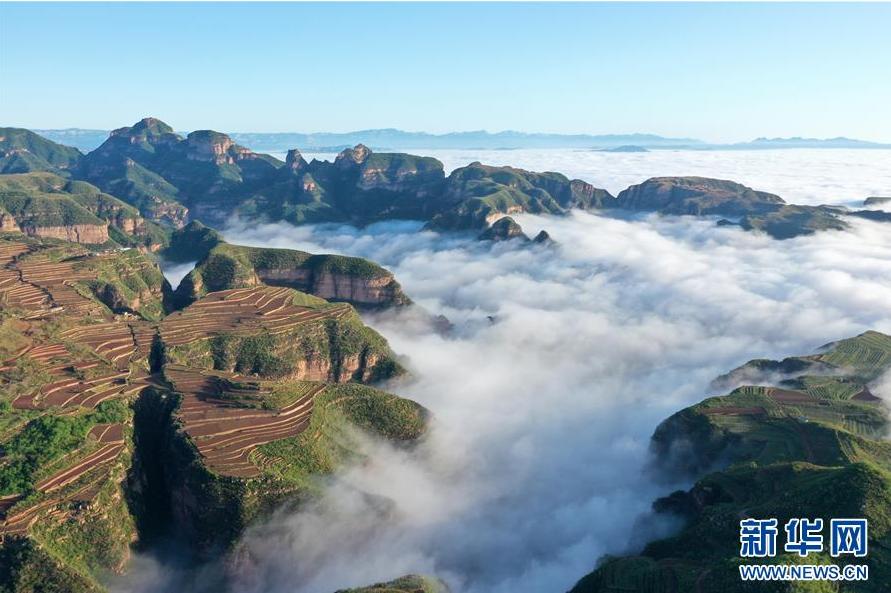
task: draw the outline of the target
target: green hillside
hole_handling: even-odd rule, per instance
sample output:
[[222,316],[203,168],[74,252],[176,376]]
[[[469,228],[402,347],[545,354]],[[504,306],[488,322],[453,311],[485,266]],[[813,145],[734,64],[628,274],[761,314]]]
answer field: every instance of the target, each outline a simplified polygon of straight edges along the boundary
[[602,208],[614,199],[609,193],[579,180],[570,180],[560,173],[536,173],[508,167],[492,167],[476,162],[453,171],[447,180],[443,197],[444,209],[433,217],[427,225],[431,228],[447,230],[456,229],[485,229],[498,215],[526,212],[542,214],[564,214],[572,208],[591,210]]
[[55,143],[37,134],[25,129],[5,127],[0,129],[0,174],[39,172],[50,172],[65,175],[75,166],[83,156],[77,149]]
[[340,590],[335,593],[448,593],[448,589],[444,583],[438,579],[434,578],[417,575],[409,575],[398,578],[392,581],[379,583],[364,587]]
[[346,302],[362,307],[381,307],[410,304],[410,300],[403,293],[400,285],[389,271],[368,259],[328,254],[317,255],[297,250],[237,246],[226,243],[219,235],[195,222],[174,233],[170,247],[165,252],[175,256],[189,254],[201,258],[193,269],[181,282],[176,291],[176,306],[184,306],[208,292],[253,286],[261,283],[274,286],[285,286],[330,300]]
[[[782,367],[795,372],[778,386],[741,386],[726,396],[711,398],[675,414],[657,428],[651,444],[661,470],[674,475],[699,474],[717,466],[725,468],[703,476],[690,491],[679,491],[655,502],[654,511],[683,518],[686,526],[674,537],[649,543],[639,556],[602,559],[600,566],[571,589],[575,593],[595,593],[620,590],[641,593],[658,593],[674,591],[799,591],[882,592],[891,580],[891,444],[885,438],[889,425],[887,413],[867,385],[891,367],[891,336],[870,332],[826,345],[815,354],[778,361],[753,361],[722,378],[751,377],[759,370],[769,374]],[[761,589],[740,579],[737,568],[744,559],[739,558],[739,520],[743,518],[777,518],[782,526],[790,517],[822,518],[827,526],[831,518],[866,518],[869,522],[869,553],[867,559],[831,559],[827,553],[808,556],[807,563],[864,562],[870,566],[870,581],[854,583],[808,583],[763,585]],[[804,560],[779,548],[777,557],[766,561],[778,563],[800,563]]]
[[162,227],[142,219],[135,208],[86,182],[69,180],[51,173],[37,173],[0,175],[0,207],[14,217],[17,224],[25,233],[43,237],[45,230],[76,227],[95,227],[89,234],[102,233],[111,245],[140,246],[154,249],[166,243],[168,234]]

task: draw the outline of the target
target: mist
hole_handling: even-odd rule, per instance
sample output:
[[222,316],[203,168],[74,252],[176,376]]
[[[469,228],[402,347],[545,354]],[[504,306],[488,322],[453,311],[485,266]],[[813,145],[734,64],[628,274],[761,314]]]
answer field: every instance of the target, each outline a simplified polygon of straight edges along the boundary
[[[690,483],[668,484],[647,473],[649,438],[660,420],[712,393],[711,380],[753,358],[776,358],[809,353],[825,343],[872,329],[891,333],[891,226],[853,219],[851,231],[829,231],[784,241],[695,218],[646,215],[620,218],[577,212],[567,217],[515,216],[530,236],[545,228],[558,243],[554,246],[477,242],[473,234],[423,232],[418,221],[391,221],[359,229],[344,225],[248,224],[234,219],[223,235],[232,243],[364,256],[390,268],[419,308],[449,317],[455,330],[443,337],[412,309],[365,316],[365,321],[386,337],[412,375],[381,387],[425,405],[435,416],[427,437],[410,453],[364,437],[369,459],[323,479],[321,498],[297,511],[286,508],[248,530],[237,548],[241,576],[231,590],[247,593],[326,593],[418,572],[440,576],[458,593],[529,593],[566,591],[605,554],[624,553],[680,527],[676,521],[649,513],[653,499]],[[750,162],[749,175],[725,175],[792,201],[834,202],[877,194],[891,185],[887,169],[879,172],[871,151],[859,151],[855,165],[814,167],[818,176],[802,176],[808,160],[799,156],[759,174],[763,161]],[[219,567],[206,567],[187,578],[144,559],[147,578],[127,591],[205,591]],[[509,151],[504,159],[529,168],[552,168],[593,180],[566,167],[528,165]],[[642,167],[635,181],[663,172]],[[729,163],[722,154],[694,157]],[[671,169],[684,172],[686,154]],[[578,170],[589,166],[584,152]]]
[[194,267],[197,262],[195,261],[180,263],[170,262],[162,259],[158,261],[164,273],[164,275],[174,290],[178,287],[181,281]]
[[[455,591],[475,593],[565,591],[605,553],[620,553],[677,527],[647,514],[653,499],[680,485],[658,484],[646,474],[648,439],[661,419],[709,394],[710,380],[750,359],[810,353],[824,343],[872,329],[891,332],[891,236],[882,224],[855,220],[851,232],[830,232],[784,241],[691,218],[643,216],[625,220],[578,212],[566,218],[521,215],[516,218],[529,234],[545,227],[558,243],[556,247],[482,243],[469,236],[421,231],[419,222],[380,223],[360,230],[349,226],[232,225],[224,233],[230,242],[362,255],[390,268],[416,303],[431,312],[446,315],[455,325],[453,336],[438,336],[408,312],[365,317],[405,359],[413,378],[383,387],[428,406],[436,420],[425,442],[411,454],[371,442],[373,462],[341,470],[329,483],[319,503],[296,513],[285,512],[249,531],[241,545],[254,562],[239,591],[319,593],[389,579],[408,572],[433,573],[445,578]],[[382,513],[378,496],[393,503]]]

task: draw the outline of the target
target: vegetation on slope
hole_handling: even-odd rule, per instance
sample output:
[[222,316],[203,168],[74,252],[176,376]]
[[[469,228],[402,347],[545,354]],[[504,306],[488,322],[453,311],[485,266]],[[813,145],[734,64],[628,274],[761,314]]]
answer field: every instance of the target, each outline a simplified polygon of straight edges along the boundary
[[[654,503],[655,511],[682,517],[687,525],[674,537],[650,543],[637,557],[605,558],[597,569],[577,583],[573,593],[605,592],[619,589],[641,593],[680,591],[751,591],[753,584],[741,582],[737,566],[751,560],[739,558],[739,522],[741,518],[777,518],[781,526],[792,517],[823,518],[826,526],[831,518],[861,517],[869,520],[869,556],[864,559],[831,559],[827,553],[807,556],[807,563],[864,562],[870,566],[870,581],[832,584],[832,591],[880,592],[891,577],[891,444],[883,439],[888,427],[886,412],[868,390],[868,384],[891,367],[891,336],[869,331],[859,336],[826,345],[815,354],[778,361],[753,361],[720,379],[753,378],[758,369],[770,376],[780,367],[791,372],[778,386],[744,386],[723,397],[711,398],[678,413],[659,426],[652,440],[660,468],[676,476],[685,472],[699,475],[716,466],[726,468],[702,477],[689,492],[679,491]],[[764,591],[822,591],[826,583],[766,584]],[[802,563],[797,554],[784,553],[778,544],[778,557],[763,560],[772,563]]]
[[338,591],[335,593],[448,593],[448,589],[444,583],[439,579],[418,575],[409,575],[398,578],[392,581],[379,583],[365,587],[347,589]]
[[84,232],[86,237],[111,235],[111,244],[127,246],[140,246],[155,250],[167,241],[167,232],[153,223],[143,220],[136,209],[113,196],[100,192],[98,188],[82,181],[70,181],[50,173],[32,173],[0,176],[0,208],[13,216],[18,226],[28,234],[39,236],[57,233],[57,229],[83,227],[96,230]]
[[[100,147],[69,165],[71,176],[90,182],[137,208],[147,220],[182,228],[191,217],[221,224],[234,214],[247,218],[298,224],[340,221],[360,225],[388,219],[426,220],[428,228],[442,230],[483,230],[498,217],[521,212],[563,214],[574,208],[593,210],[616,208],[657,212],[668,215],[726,216],[722,224],[737,224],[748,230],[761,230],[776,238],[786,238],[828,229],[848,228],[840,216],[847,214],[887,222],[888,216],[878,211],[847,212],[843,209],[788,205],[778,196],[726,180],[692,177],[657,177],[627,188],[617,198],[580,180],[570,180],[558,173],[539,173],[475,163],[456,169],[446,179],[441,162],[431,158],[399,153],[376,153],[361,145],[343,150],[334,161],[306,161],[296,149],[289,152],[285,163],[235,144],[228,135],[209,130],[193,131],[186,139],[175,133],[170,126],[154,118],[145,118],[132,126],[116,129]],[[68,175],[68,169],[46,169],[41,165],[19,165],[23,171],[50,170]],[[14,154],[13,159],[37,158],[32,155]]]
[[36,477],[56,460],[73,451],[86,441],[87,434],[92,427],[100,423],[110,423],[127,421],[128,413],[125,405],[118,401],[103,402],[95,411],[75,416],[43,415],[29,422],[18,432],[0,446],[2,465],[0,465],[0,496],[12,494],[26,494],[32,491]]
[[579,180],[570,180],[560,173],[535,173],[509,167],[494,167],[475,162],[465,167],[456,169],[447,179],[442,201],[445,206],[427,223],[430,228],[446,230],[467,229],[484,229],[495,219],[506,214],[525,212],[551,214],[563,214],[573,208],[591,210],[605,207],[615,199],[609,193]]
[[143,254],[136,250],[127,250],[111,258],[102,259],[98,262],[85,261],[78,266],[89,268],[95,271],[95,279],[83,282],[93,296],[99,300],[115,313],[133,313],[147,320],[160,320],[164,313],[164,303],[171,293],[170,286],[158,265]]
[[378,307],[407,304],[411,302],[402,292],[401,287],[390,272],[373,262],[363,258],[324,254],[316,255],[296,250],[237,246],[226,243],[215,234],[198,231],[189,234],[196,240],[180,240],[179,244],[187,243],[197,251],[204,247],[210,247],[196,266],[181,282],[176,291],[176,306],[183,306],[210,292],[252,286],[262,283],[274,286],[285,286],[334,301],[347,302],[357,306]]
[[823,230],[845,230],[850,227],[846,222],[838,217],[840,210],[832,208],[789,205],[785,205],[775,211],[757,215],[744,216],[740,221],[740,226],[746,230],[756,230],[764,232],[777,239],[785,239],[803,235],[810,235]]
[[[361,431],[405,445],[420,437],[427,425],[428,413],[417,404],[357,383],[402,373],[383,337],[364,325],[350,305],[336,304],[285,288],[259,286],[235,296],[229,309],[214,301],[206,312],[191,319],[188,310],[164,318],[160,304],[164,281],[156,266],[137,250],[97,253],[83,246],[58,240],[17,236],[0,240],[3,276],[0,288],[0,338],[4,354],[0,365],[0,591],[99,591],[102,575],[124,569],[133,540],[145,542],[179,527],[198,552],[227,551],[250,522],[285,501],[297,503],[316,492],[318,480],[342,463],[363,456]],[[187,397],[191,405],[209,411],[218,422],[241,427],[235,434],[192,434],[202,420],[184,416],[178,408]],[[245,446],[234,465],[204,442],[207,438],[218,438],[223,445]],[[292,263],[293,253],[260,254],[263,262]],[[325,382],[299,381],[300,367],[324,375]],[[202,388],[206,372],[220,376],[206,384],[224,389],[214,397]],[[116,312],[133,312],[138,316],[116,315],[98,301],[127,303]],[[256,310],[244,311],[248,302],[255,303]],[[200,379],[190,386],[183,376]]]
[[67,175],[69,170],[76,165],[83,155],[77,149],[55,143],[29,130],[18,128],[5,127],[0,129],[0,174],[25,173],[43,171]]

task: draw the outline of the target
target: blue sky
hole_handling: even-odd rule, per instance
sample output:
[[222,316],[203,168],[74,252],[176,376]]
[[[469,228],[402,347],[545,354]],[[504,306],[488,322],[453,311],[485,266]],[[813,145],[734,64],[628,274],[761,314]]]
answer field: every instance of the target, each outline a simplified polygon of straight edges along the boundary
[[0,124],[30,127],[80,127],[105,129],[125,125],[152,114],[181,130],[209,128],[225,131],[341,131],[388,127],[439,132],[476,129],[600,133],[646,132],[732,142],[760,136],[847,136],[891,142],[891,4],[643,4],[525,4],[215,3],[95,4],[3,3],[0,7]]

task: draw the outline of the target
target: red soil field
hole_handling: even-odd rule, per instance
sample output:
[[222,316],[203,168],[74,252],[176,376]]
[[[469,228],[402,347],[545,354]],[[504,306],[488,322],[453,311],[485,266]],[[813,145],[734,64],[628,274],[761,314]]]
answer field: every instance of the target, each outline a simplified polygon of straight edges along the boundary
[[716,407],[714,408],[707,408],[702,410],[702,413],[709,415],[765,415],[765,409],[758,407]]
[[246,406],[246,402],[262,398],[265,394],[257,383],[231,383],[238,380],[238,376],[230,374],[214,374],[174,366],[164,372],[182,398],[177,414],[183,425],[183,429],[193,441],[208,467],[218,474],[239,477],[254,477],[261,474],[261,469],[251,460],[251,455],[260,445],[280,439],[298,436],[309,426],[313,408],[313,399],[324,389],[324,385],[311,386],[292,403],[278,411]]
[[13,261],[17,257],[22,254],[30,251],[30,249],[27,245],[20,243],[0,242],[0,266],[3,266]]
[[198,340],[211,338],[225,333],[248,334],[264,329],[273,334],[285,333],[302,323],[331,316],[340,317],[349,311],[349,305],[336,306],[322,311],[292,304],[293,293],[289,288],[262,286],[249,288],[228,290],[210,293],[183,310],[169,315],[161,324],[161,334],[166,344],[173,346],[187,344]]
[[[23,498],[21,495],[12,495],[0,499],[0,536],[11,534],[24,534],[39,517],[46,521],[47,515],[40,515],[45,511],[69,501],[90,502],[107,478],[109,468],[125,448],[124,424],[101,424],[93,427],[88,435],[88,439],[98,443],[98,447],[83,458],[75,460],[71,465],[60,470],[36,484],[34,489],[45,494],[61,493],[61,496],[53,496],[19,512],[10,511],[10,507]],[[89,473],[97,473],[88,483],[72,492],[60,492]],[[68,511],[63,508],[58,508],[50,514],[67,515]],[[71,456],[78,457],[76,452]]]
[[64,338],[69,339],[90,348],[117,368],[127,368],[129,363],[141,360],[148,356],[155,333],[154,325],[148,322],[135,321],[125,322],[108,321],[106,322],[78,326],[68,329],[60,335]]
[[858,401],[871,402],[875,402],[880,401],[880,398],[872,394],[868,388],[864,388],[863,390],[853,396],[852,400]]
[[795,391],[780,389],[771,389],[768,393],[769,397],[776,402],[781,404],[798,403],[818,403],[819,399],[812,396],[806,393]]

